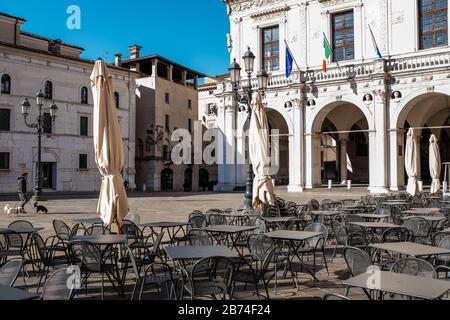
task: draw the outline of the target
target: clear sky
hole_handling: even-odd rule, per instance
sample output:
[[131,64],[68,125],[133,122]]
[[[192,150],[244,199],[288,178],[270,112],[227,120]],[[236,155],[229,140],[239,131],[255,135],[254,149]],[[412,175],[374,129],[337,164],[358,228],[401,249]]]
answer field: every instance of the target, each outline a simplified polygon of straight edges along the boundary
[[[229,31],[229,23],[225,6],[221,0],[132,0],[128,1],[114,0],[0,0],[0,11],[9,14],[19,16],[27,20],[22,29],[29,32],[52,38],[59,38],[63,41],[83,47],[85,51],[82,57],[90,59],[101,57],[110,62],[114,61],[114,53],[122,52],[124,59],[129,57],[128,46],[135,43],[143,47],[142,54],[159,54],[194,69],[209,75],[214,75],[226,72],[229,62],[229,55],[227,49],[226,35]],[[66,23],[69,16],[66,12],[69,5],[78,5],[81,10],[81,30],[69,30]]]

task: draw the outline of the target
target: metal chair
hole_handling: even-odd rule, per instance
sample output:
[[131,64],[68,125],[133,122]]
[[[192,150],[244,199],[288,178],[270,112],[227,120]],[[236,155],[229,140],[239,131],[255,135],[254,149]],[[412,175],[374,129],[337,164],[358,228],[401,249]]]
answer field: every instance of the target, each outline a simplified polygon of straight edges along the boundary
[[317,252],[321,252],[323,257],[324,263],[329,276],[329,270],[327,261],[325,253],[325,245],[327,241],[328,237],[328,228],[324,224],[318,223],[314,223],[305,227],[304,231],[309,232],[314,232],[321,233],[321,235],[310,239],[302,243],[302,247],[298,250],[302,255],[309,254],[313,253],[313,273],[315,277],[316,271],[316,262]]
[[409,258],[404,258],[397,261],[393,264],[391,268],[391,272],[411,275],[434,279],[437,278],[437,274],[435,268],[428,262],[424,260],[416,258],[408,257]]
[[209,216],[209,225],[214,226],[223,225],[227,225],[227,223],[226,219],[223,215],[215,213],[210,215]]
[[[368,253],[358,248],[350,247],[346,247],[344,250],[344,258],[349,272],[352,278],[354,277],[367,272],[375,265]],[[351,287],[347,287],[346,290],[345,296],[348,296]],[[371,299],[369,292],[363,289],[364,293]]]
[[228,294],[231,298],[231,293],[230,289],[234,271],[234,266],[232,261],[225,257],[210,257],[201,260],[195,263],[191,271],[187,271],[186,269],[182,269],[184,276],[183,297],[186,293],[190,299],[212,297],[215,301],[219,295],[223,301]]
[[266,294],[266,298],[270,300],[268,289],[268,285],[271,280],[275,275],[269,275],[267,280],[267,275],[270,270],[270,263],[274,261],[276,248],[272,248],[271,250],[266,253],[266,255],[260,258],[258,255],[254,255],[248,256],[246,260],[241,260],[237,266],[236,265],[236,270],[232,279],[232,283],[230,296],[232,299],[236,285],[236,283],[253,284],[257,296],[259,300],[261,296],[258,287],[261,282],[264,287]]
[[192,229],[188,233],[191,245],[196,246],[208,246],[213,245],[213,240],[209,234],[206,231],[197,229]]
[[107,227],[103,225],[93,225],[86,229],[84,234],[87,235],[91,236],[98,235],[106,235],[111,234],[111,230]]
[[403,227],[404,227],[411,231],[412,235],[412,241],[415,241],[414,242],[418,240],[423,243],[429,238],[430,228],[430,224],[425,219],[418,217],[413,217],[408,219],[403,223]]
[[364,251],[367,251],[369,243],[369,241],[367,238],[365,233],[356,232],[349,235],[348,236],[346,245],[350,247],[355,247],[360,249]]
[[10,287],[14,287],[13,286],[23,266],[23,260],[15,259],[8,262],[0,268],[0,284],[4,286]]
[[[446,276],[445,277],[447,279],[450,273],[450,255],[440,255],[436,258],[435,265],[437,265],[436,270],[437,273],[444,272]],[[445,237],[441,239],[438,245],[438,247],[448,249],[450,249],[450,234]]]
[[412,236],[410,230],[404,227],[398,227],[394,228],[390,228],[384,231],[384,232],[381,238],[381,242],[383,243],[404,242],[408,242]]
[[344,249],[347,245],[347,240],[348,236],[347,231],[344,225],[338,221],[335,220],[331,222],[331,226],[333,231],[334,238],[336,243],[331,259],[332,262],[336,256],[337,250],[340,245]]
[[[71,253],[71,257],[76,258],[75,264],[79,266],[84,277],[85,290],[87,291],[89,277],[93,274],[99,274],[101,277],[101,297],[104,301],[104,279],[106,274],[108,279],[120,296],[124,295],[119,273],[117,253],[113,250],[101,251],[100,248],[92,243],[85,241],[75,241],[70,244],[69,249]],[[114,279],[118,282],[118,286],[114,283]]]
[[132,213],[128,214],[125,218],[125,220],[133,222],[135,225],[139,226],[140,224],[141,219],[140,215],[139,215],[135,213]]
[[[64,268],[56,271],[49,276],[44,286],[43,291],[41,296],[41,300],[52,301],[50,300],[58,301],[71,300],[77,283],[75,282],[81,280],[76,278],[78,275],[74,273],[75,269],[68,268]],[[70,286],[69,285],[70,279],[72,282]]]
[[195,216],[191,216],[188,221],[189,225],[190,223],[189,228],[197,229],[201,229],[205,227],[206,227],[206,219],[204,215],[193,215]]
[[450,236],[450,232],[441,231],[434,234],[432,238],[432,244],[437,247],[441,243],[441,239],[442,240],[448,236]]
[[164,287],[167,294],[166,298],[170,300],[174,297],[176,299],[176,285],[179,279],[172,271],[171,267],[167,264],[162,262],[155,262],[148,266],[144,272],[140,280],[141,285],[140,288],[138,299],[141,300],[144,292],[145,287],[150,285],[154,285],[158,288],[158,292],[160,292],[162,287]]

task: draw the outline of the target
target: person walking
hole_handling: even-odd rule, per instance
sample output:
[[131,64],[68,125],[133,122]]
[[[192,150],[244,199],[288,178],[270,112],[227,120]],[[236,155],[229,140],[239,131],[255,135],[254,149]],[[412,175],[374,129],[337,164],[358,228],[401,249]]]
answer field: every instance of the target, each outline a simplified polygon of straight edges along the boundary
[[18,179],[18,193],[21,203],[21,209],[24,214],[25,212],[25,205],[29,202],[31,198],[28,197],[27,192],[27,179],[28,175],[27,173],[23,173]]

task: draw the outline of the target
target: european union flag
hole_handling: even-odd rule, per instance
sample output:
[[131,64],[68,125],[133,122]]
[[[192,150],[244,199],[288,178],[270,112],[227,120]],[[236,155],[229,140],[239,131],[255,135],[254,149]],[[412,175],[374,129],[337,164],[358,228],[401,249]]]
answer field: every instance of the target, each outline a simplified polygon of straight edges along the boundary
[[288,46],[286,46],[286,77],[289,78],[292,73],[293,69],[294,58]]

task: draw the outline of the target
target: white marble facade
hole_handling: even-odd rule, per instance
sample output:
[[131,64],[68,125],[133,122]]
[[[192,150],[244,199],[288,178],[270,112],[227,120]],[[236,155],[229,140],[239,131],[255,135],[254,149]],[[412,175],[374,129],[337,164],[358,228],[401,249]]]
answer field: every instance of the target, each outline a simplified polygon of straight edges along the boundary
[[[28,188],[31,193],[33,188],[37,157],[37,136],[35,130],[26,127],[21,112],[20,106],[24,98],[28,99],[32,105],[29,118],[30,123],[34,121],[37,113],[35,95],[38,90],[43,89],[45,81],[51,81],[53,85],[53,100],[45,99],[46,108],[54,101],[59,109],[51,134],[43,136],[42,144],[43,148],[42,159],[50,173],[46,173],[50,190],[64,192],[88,192],[100,190],[101,178],[94,160],[93,131],[93,108],[92,93],[89,80],[94,62],[78,58],[83,49],[64,43],[59,43],[58,53],[49,54],[48,47],[52,40],[20,31],[20,26],[24,23],[23,19],[0,14],[0,77],[7,74],[10,78],[10,92],[0,93],[0,109],[9,111],[9,130],[0,131],[0,153],[9,154],[9,166],[0,169],[0,193],[13,193],[17,191],[17,177],[23,172],[29,172]],[[135,123],[136,101],[135,94],[137,73],[125,69],[111,66],[110,70],[116,90],[120,97],[118,113],[122,132],[126,162],[123,173],[132,188],[135,184]],[[87,136],[81,135],[80,117],[88,117]],[[88,103],[81,102],[81,88],[84,86],[88,88]],[[87,154],[87,167],[80,168],[80,154]]]
[[[405,127],[416,127],[422,135],[422,145],[425,153],[430,132],[436,134],[440,140],[442,157],[448,161],[449,135],[450,51],[448,45],[425,49],[419,47],[419,0],[229,0],[227,6],[230,22],[228,41],[231,62],[234,57],[243,66],[242,56],[249,45],[257,57],[255,70],[259,70],[262,63],[262,30],[267,27],[279,26],[279,70],[269,70],[271,74],[266,102],[272,127],[280,129],[283,138],[281,158],[287,158],[285,171],[278,174],[289,178],[279,179],[293,193],[322,186],[330,178],[338,183],[353,180],[368,186],[372,193],[381,193],[403,189],[405,185],[404,160],[404,147]],[[215,83],[209,83],[201,89],[199,117],[202,118],[206,103],[211,104],[214,97],[218,108],[216,122],[225,142],[222,147],[226,158],[239,159],[245,152],[242,133],[247,114],[238,111],[231,97],[231,83],[220,79]],[[336,63],[330,62],[326,73],[322,72],[322,62],[324,58],[323,33],[332,40],[332,14],[351,10],[354,21],[354,59]],[[237,164],[219,165],[219,190],[230,190],[245,183],[245,166]],[[285,40],[289,46],[299,65],[301,72],[296,67],[290,79],[285,77]],[[371,28],[384,59],[377,58],[370,31]],[[420,179],[427,180],[427,163],[423,163]],[[233,135],[234,129],[238,131],[237,137]]]

